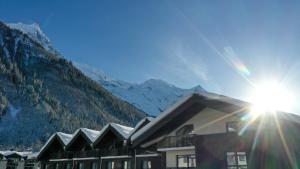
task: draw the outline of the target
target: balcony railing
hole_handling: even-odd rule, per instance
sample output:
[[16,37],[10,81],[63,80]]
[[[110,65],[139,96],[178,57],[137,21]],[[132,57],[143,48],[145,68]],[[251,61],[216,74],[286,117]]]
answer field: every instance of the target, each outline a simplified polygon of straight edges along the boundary
[[130,155],[131,152],[130,152],[128,148],[115,148],[111,149],[100,149],[100,155],[103,156],[115,156],[126,155]]
[[100,155],[100,151],[98,150],[85,150],[87,151],[82,151],[72,152],[73,154],[73,158],[79,158],[94,157],[99,157]]
[[177,136],[170,136],[168,137],[167,137],[160,142],[158,144],[158,148],[164,148],[181,147],[185,147],[194,146],[192,136],[185,136],[181,137]]
[[49,158],[52,159],[59,159],[72,158],[72,153],[68,152],[55,152],[57,153],[53,153],[49,155]]
[[123,147],[119,148],[109,148],[92,150],[78,151],[61,152],[57,152],[49,155],[50,157],[50,159],[65,159],[78,158],[95,157],[112,156],[131,155],[132,152],[126,147]]

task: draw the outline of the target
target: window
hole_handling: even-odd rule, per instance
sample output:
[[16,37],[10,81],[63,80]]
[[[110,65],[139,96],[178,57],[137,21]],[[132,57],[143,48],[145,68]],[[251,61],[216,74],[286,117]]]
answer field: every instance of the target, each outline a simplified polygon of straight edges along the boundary
[[115,169],[115,163],[113,161],[109,161],[107,164],[107,168],[110,169]]
[[178,155],[177,158],[177,168],[192,168],[196,167],[196,160],[195,155]]
[[227,165],[228,167],[226,168],[231,169],[247,169],[247,165],[246,154],[245,152],[227,152],[226,156],[227,160]]
[[147,160],[143,160],[142,163],[142,169],[151,169],[152,167],[151,161]]
[[96,162],[92,162],[91,169],[97,169],[97,163]]
[[84,164],[85,163],[81,162],[79,164],[79,169],[84,169]]
[[123,161],[123,169],[130,169],[131,168],[130,165],[131,164],[130,161]]
[[56,163],[55,165],[55,169],[59,169],[59,163]]
[[71,169],[71,164],[69,163],[66,164],[66,169]]

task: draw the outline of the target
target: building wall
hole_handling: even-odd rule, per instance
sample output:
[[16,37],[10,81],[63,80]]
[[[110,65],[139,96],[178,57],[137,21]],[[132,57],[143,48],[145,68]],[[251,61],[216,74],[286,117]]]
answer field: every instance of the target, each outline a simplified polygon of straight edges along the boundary
[[136,169],[142,169],[142,163],[144,160],[149,161],[151,161],[151,167],[154,169],[164,169],[165,167],[163,163],[162,158],[161,156],[158,156],[154,157],[137,157],[136,160]]
[[18,164],[17,169],[24,169],[24,167],[25,161],[19,161]]
[[130,163],[131,168],[133,168],[134,164],[134,162],[133,158],[114,158],[110,159],[101,159],[101,169],[107,169],[108,167],[108,163],[110,162],[114,162],[114,167],[117,169],[122,169],[123,165],[123,162],[126,161]]
[[7,161],[5,160],[0,160],[0,169],[6,169],[6,167]]
[[166,167],[168,168],[173,167],[177,167],[177,155],[188,155],[195,154],[195,150],[174,150],[170,151],[166,151]]
[[[200,112],[192,118],[179,127],[168,135],[173,136],[175,136],[176,131],[182,127],[183,126],[189,124],[193,124],[194,128],[194,134],[201,135],[209,134],[224,133],[226,132],[226,126],[227,122],[238,121],[240,120],[239,117],[235,116],[228,117],[223,119],[222,118],[227,115],[229,114],[224,112],[223,112],[209,108],[206,108]],[[213,121],[217,119],[222,119],[209,125],[208,123]]]

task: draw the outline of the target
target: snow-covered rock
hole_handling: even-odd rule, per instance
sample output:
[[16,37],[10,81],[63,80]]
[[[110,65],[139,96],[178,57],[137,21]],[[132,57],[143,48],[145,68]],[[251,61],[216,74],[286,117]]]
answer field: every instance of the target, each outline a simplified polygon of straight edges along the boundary
[[188,95],[192,93],[201,93],[206,91],[200,86],[197,86],[193,88],[189,89],[185,89],[179,88],[162,80],[155,79],[151,79],[144,82],[140,84],[131,83],[113,79],[109,77],[104,73],[102,71],[85,64],[74,63],[75,66],[80,69],[83,73],[99,83],[113,94],[130,103],[152,116],[156,116],[163,111],[183,97]]
[[42,46],[47,50],[51,52],[55,52],[54,48],[53,48],[51,43],[49,39],[43,32],[40,27],[37,23],[30,24],[18,23],[7,23],[6,25],[10,27],[11,29],[15,29],[18,30],[27,35],[32,39],[38,43]]

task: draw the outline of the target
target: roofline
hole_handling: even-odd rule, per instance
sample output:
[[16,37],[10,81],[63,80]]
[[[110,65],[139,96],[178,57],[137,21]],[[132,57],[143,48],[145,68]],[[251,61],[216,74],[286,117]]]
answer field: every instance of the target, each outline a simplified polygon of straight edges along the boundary
[[[57,133],[57,132],[53,134],[48,140],[45,145],[41,148],[40,152],[38,152],[37,158],[39,159],[41,155],[45,150],[46,149],[47,149],[49,145],[53,142],[53,140],[57,137],[63,149],[64,149],[65,145],[63,141],[61,139]],[[64,134],[66,134],[65,132]]]
[[131,136],[131,141],[133,142],[140,137],[142,137],[137,135],[140,134],[141,134],[145,132],[150,129],[153,125],[159,123],[164,118],[171,112],[175,110],[184,103],[186,102],[194,96],[192,93],[191,95],[189,95],[185,97],[176,103],[174,104],[163,112],[152,121],[145,126],[141,129]]
[[[152,117],[146,117],[144,118],[138,122],[136,126],[134,128],[129,134],[128,140],[129,139],[130,140],[133,135],[138,131],[140,130],[148,124],[154,120],[154,118]],[[147,121],[149,121],[147,124],[142,127],[141,126]]]
[[103,129],[103,131],[101,131],[101,133],[92,144],[92,148],[93,147],[102,140],[106,133],[107,134],[109,131],[110,129],[115,135],[121,139],[126,140],[125,136],[124,138],[123,135],[119,133],[119,131],[114,128],[111,124],[111,123],[107,124]]
[[66,149],[70,148],[71,144],[74,143],[74,142],[80,135],[84,135],[83,136],[85,140],[86,141],[87,141],[90,146],[92,144],[92,140],[89,139],[85,132],[82,131],[82,128],[79,128],[73,135],[71,139],[68,143],[69,144],[65,145],[64,150],[68,150]]
[[251,105],[250,103],[239,100],[229,97],[222,95],[217,95],[219,94],[205,92],[205,93],[198,94],[200,93],[194,93],[185,97],[179,101],[163,112],[151,122],[141,129],[131,136],[131,142],[134,146],[135,145],[140,143],[133,143],[139,139],[147,133],[147,131],[148,131],[165,119],[173,112],[175,111],[181,106],[185,103],[187,103],[194,100],[193,99],[199,99],[199,97],[204,98],[201,100],[214,101],[219,101],[224,103],[231,104],[238,107],[247,107]]

